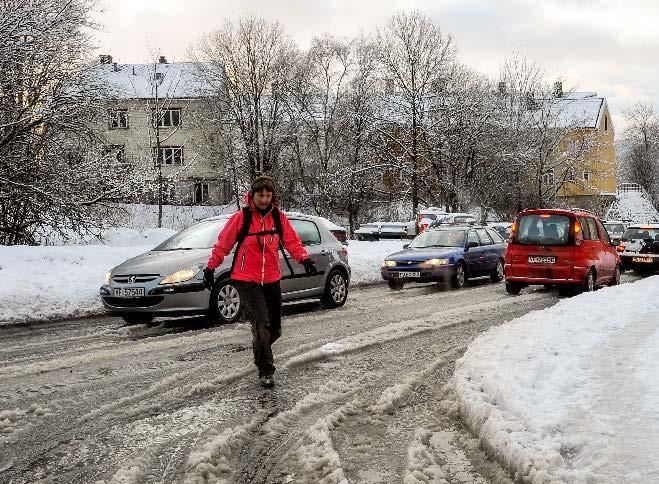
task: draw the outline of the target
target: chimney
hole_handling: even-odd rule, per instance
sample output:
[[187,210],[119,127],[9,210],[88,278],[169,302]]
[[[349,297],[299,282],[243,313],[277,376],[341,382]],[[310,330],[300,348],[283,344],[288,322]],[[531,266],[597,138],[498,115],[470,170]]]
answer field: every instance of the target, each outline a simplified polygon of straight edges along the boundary
[[116,62],[113,62],[113,70],[116,72],[120,71],[119,70]]
[[501,94],[505,94],[506,92],[506,82],[502,81],[498,83],[498,93]]
[[159,63],[162,64],[167,64],[167,61],[165,56],[160,56],[159,59]]
[[112,56],[107,54],[105,55],[99,55],[99,58],[100,64],[112,64],[113,62]]
[[560,81],[558,81],[554,83],[554,93],[555,97],[562,97],[563,95],[562,82]]

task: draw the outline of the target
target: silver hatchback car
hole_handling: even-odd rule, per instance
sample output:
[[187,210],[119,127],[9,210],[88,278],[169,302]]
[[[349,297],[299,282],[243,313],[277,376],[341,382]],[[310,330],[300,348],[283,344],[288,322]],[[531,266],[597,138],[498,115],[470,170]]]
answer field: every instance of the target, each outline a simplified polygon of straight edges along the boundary
[[[135,257],[117,266],[107,273],[100,293],[106,313],[121,316],[128,324],[149,323],[157,316],[173,316],[206,314],[211,322],[232,323],[241,318],[242,306],[238,292],[229,277],[234,253],[229,254],[215,272],[216,281],[211,292],[203,286],[203,270],[210,256],[212,248],[229,217],[221,216],[207,219],[181,231],[150,251]],[[319,297],[324,307],[331,308],[342,306],[346,302],[351,271],[348,262],[347,248],[339,242],[320,220],[312,216],[295,213],[287,215],[318,270],[318,275],[307,275],[303,267],[287,254],[293,273],[280,252],[280,260],[282,300],[287,301]]]

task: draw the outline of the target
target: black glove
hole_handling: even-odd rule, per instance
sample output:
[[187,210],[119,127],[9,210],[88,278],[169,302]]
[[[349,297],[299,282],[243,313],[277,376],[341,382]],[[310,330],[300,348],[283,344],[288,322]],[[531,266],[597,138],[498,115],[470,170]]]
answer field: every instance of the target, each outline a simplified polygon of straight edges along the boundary
[[317,275],[318,273],[317,269],[313,260],[309,258],[306,259],[302,261],[302,265],[304,266],[306,274],[311,275]]
[[214,270],[207,267],[203,269],[203,283],[205,287],[209,290],[211,290],[214,284]]

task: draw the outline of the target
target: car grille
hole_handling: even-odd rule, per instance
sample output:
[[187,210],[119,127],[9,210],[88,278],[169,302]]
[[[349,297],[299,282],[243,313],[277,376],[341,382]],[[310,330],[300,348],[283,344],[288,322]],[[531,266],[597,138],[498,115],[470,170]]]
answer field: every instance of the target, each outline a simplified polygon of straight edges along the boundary
[[134,283],[143,283],[150,282],[160,277],[160,275],[148,274],[141,274],[139,275],[116,275],[112,276],[112,281],[123,284],[129,283],[129,277],[135,277]]
[[160,303],[164,300],[164,296],[144,296],[146,297],[128,298],[106,297],[105,296],[104,301],[109,305],[115,307],[149,307],[154,306]]

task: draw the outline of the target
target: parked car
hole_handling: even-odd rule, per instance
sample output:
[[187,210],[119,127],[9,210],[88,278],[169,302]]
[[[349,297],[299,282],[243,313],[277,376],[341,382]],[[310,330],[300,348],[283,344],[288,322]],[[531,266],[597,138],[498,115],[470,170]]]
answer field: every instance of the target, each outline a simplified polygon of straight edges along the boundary
[[477,219],[473,214],[467,213],[449,213],[444,215],[436,217],[438,218],[430,224],[430,228],[437,227],[442,225],[461,224],[474,224],[479,223]]
[[438,218],[448,214],[449,213],[437,207],[428,207],[428,208],[421,210],[417,213],[416,228],[416,233],[420,233],[430,226],[430,224],[437,220]]
[[421,233],[403,250],[387,256],[383,262],[380,273],[392,290],[401,290],[406,282],[431,282],[450,281],[455,288],[463,287],[468,278],[487,276],[494,282],[502,281],[504,274],[504,255],[506,244],[499,234],[487,226],[464,226],[444,226],[428,229]]
[[[228,220],[228,215],[207,219],[181,231],[150,251],[135,257],[117,266],[107,273],[100,293],[104,308],[108,313],[120,316],[128,323],[150,323],[155,317],[197,314],[206,314],[211,322],[232,323],[239,319],[243,307],[237,290],[229,277],[233,254],[229,254],[215,272],[215,284],[211,291],[206,290],[203,284],[203,270],[221,230]],[[319,297],[324,306],[330,308],[341,306],[346,302],[351,271],[348,263],[347,248],[337,241],[327,228],[313,217],[300,214],[290,214],[289,219],[318,268],[318,275],[307,275],[302,265],[288,256],[293,274],[280,251],[282,301]]]
[[488,222],[487,225],[497,231],[505,240],[509,239],[511,234],[511,230],[513,223],[511,222]]
[[602,223],[606,229],[609,234],[610,238],[614,240],[620,241],[626,229],[626,225],[623,221],[615,220],[603,220]]
[[336,238],[340,242],[344,245],[349,245],[347,231],[345,228],[338,225],[324,217],[318,216],[313,216],[304,214],[297,212],[286,212],[287,215],[301,215],[307,217],[311,217],[325,225]]
[[582,290],[591,291],[601,284],[615,285],[619,283],[621,270],[621,262],[616,249],[601,221],[594,215],[585,211],[552,209],[524,210],[518,214],[512,228],[512,234],[505,257],[506,290],[511,294],[518,294],[523,287],[536,284],[545,285],[557,285],[564,291]]
[[374,222],[362,224],[354,233],[357,240],[374,241],[384,239],[402,239],[408,237],[408,227],[406,222]]
[[646,272],[659,270],[659,224],[645,224],[641,225],[630,225],[623,234],[618,248],[623,270],[631,269],[638,272]]

